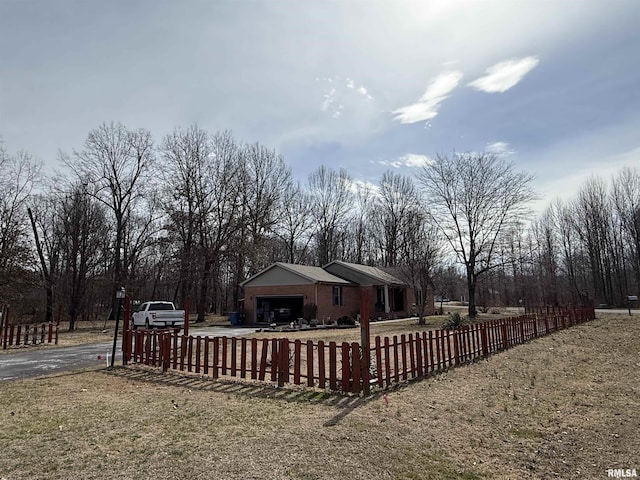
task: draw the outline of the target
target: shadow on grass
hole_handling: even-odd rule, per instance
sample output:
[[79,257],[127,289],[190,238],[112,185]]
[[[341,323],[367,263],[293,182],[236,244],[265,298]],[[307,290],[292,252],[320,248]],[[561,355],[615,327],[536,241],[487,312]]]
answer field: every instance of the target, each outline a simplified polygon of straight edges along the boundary
[[100,373],[138,382],[144,382],[167,386],[241,396],[278,400],[290,403],[308,403],[324,405],[339,409],[339,413],[327,421],[323,426],[333,426],[338,424],[352,411],[373,401],[380,399],[385,392],[377,392],[367,396],[346,395],[315,389],[306,388],[279,387],[269,384],[254,382],[250,380],[240,379],[236,380],[216,379],[202,376],[168,373],[162,373],[146,368],[129,366],[98,370]]

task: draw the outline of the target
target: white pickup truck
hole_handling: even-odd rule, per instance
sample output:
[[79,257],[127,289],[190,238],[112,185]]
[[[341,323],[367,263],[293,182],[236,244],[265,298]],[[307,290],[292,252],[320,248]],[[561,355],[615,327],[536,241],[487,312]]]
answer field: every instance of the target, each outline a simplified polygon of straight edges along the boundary
[[164,301],[149,301],[141,304],[138,308],[132,315],[131,323],[133,330],[142,325],[146,329],[160,327],[165,327],[180,328],[184,327],[185,310],[177,310],[172,302]]

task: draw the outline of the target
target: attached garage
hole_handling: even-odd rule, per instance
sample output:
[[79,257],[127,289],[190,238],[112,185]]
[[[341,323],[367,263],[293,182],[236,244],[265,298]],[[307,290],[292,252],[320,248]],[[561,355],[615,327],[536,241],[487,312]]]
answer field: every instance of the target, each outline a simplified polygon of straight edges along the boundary
[[284,296],[269,295],[255,296],[256,323],[288,322],[303,317],[304,295],[290,295]]
[[244,290],[244,316],[247,323],[269,324],[274,323],[288,323],[303,317],[305,303],[317,305],[317,320],[336,319],[344,316],[356,316],[359,310],[359,290],[357,285],[334,275],[318,267],[277,262],[240,284]]

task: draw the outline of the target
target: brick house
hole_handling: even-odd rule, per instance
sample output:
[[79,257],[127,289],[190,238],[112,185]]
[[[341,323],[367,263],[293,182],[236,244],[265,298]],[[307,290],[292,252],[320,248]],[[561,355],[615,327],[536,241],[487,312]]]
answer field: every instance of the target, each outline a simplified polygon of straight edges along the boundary
[[278,322],[283,323],[303,317],[303,305],[310,303],[317,305],[317,319],[337,319],[344,316],[356,316],[359,310],[359,286],[336,276],[318,267],[277,262],[241,283],[244,290],[244,317],[246,323],[267,323]]
[[[323,267],[326,271],[364,287],[370,288],[369,297],[370,301],[369,310],[372,318],[399,318],[417,315],[416,301],[414,290],[409,287],[408,283],[402,280],[402,274],[399,269],[370,266],[339,261],[333,261]],[[425,314],[430,315],[434,313],[433,293],[430,288],[427,298],[427,306]]]
[[[398,318],[415,315],[416,311],[414,291],[407,284],[388,271],[381,268],[349,263],[335,260],[323,267],[318,267],[277,262],[241,283],[244,290],[244,315],[246,323],[259,323],[286,322],[303,317],[303,306],[311,302],[317,306],[316,318],[320,320],[337,319],[344,316],[356,317],[360,309],[360,291],[362,287],[369,288],[370,312],[371,318]],[[431,295],[430,307],[426,313],[433,314],[433,295]]]

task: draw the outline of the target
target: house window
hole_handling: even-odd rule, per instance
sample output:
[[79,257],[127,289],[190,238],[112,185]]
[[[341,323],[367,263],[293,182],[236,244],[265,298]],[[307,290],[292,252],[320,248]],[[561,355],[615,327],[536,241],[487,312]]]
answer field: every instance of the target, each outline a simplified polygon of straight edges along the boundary
[[342,287],[338,286],[334,286],[333,289],[333,305],[342,306],[343,304]]

